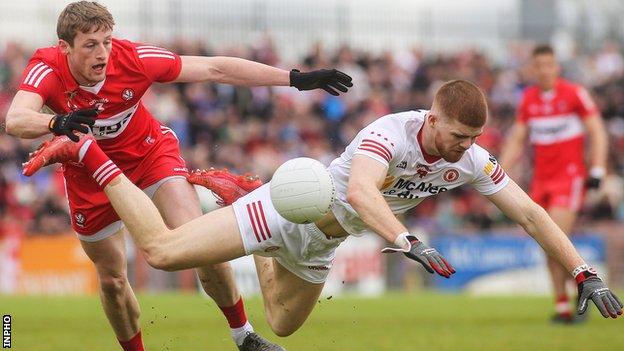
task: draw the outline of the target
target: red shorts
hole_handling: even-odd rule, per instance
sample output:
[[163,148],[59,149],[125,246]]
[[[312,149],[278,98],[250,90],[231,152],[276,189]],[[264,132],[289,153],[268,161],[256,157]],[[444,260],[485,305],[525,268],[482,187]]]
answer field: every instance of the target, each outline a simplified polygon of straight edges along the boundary
[[577,212],[581,207],[584,195],[584,188],[585,178],[582,176],[574,176],[558,180],[534,180],[531,185],[530,196],[535,202],[547,210],[554,207],[560,207],[569,209]]
[[[72,228],[77,232],[80,239],[86,241],[97,241],[109,236],[121,229],[122,225],[119,217],[113,208],[102,188],[98,184],[85,170],[83,166],[73,165],[65,165],[64,174],[71,216]],[[184,160],[181,158],[178,141],[173,133],[166,133],[153,143],[139,160],[132,162],[113,160],[129,179],[140,188],[144,190],[170,177],[185,177],[188,173]],[[153,193],[147,195],[152,196],[156,189],[150,189]]]

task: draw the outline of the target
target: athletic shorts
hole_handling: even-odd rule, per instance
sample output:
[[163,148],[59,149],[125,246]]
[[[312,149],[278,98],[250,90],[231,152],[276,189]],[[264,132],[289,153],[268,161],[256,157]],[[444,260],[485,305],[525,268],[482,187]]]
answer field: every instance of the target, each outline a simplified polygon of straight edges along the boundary
[[296,224],[288,221],[279,215],[273,206],[270,196],[270,182],[232,203],[247,256],[253,254],[275,258],[279,264],[303,280],[313,283],[324,283],[328,275],[335,257],[335,250],[345,238],[329,238],[313,224]]
[[[92,242],[101,240],[112,235],[121,229],[123,225],[119,217],[113,208],[102,188],[86,171],[83,166],[75,164],[66,164],[64,168],[65,183],[70,210],[72,227],[80,240]],[[164,133],[161,137],[154,141],[139,162],[121,162],[113,160],[117,165],[132,182],[152,197],[160,185],[173,178],[186,178],[188,172],[184,161],[180,156],[178,140],[173,133]]]
[[584,195],[584,188],[585,178],[581,176],[576,176],[557,180],[534,180],[531,185],[530,194],[531,198],[542,207],[547,210],[555,207],[566,208],[577,212],[581,207]]

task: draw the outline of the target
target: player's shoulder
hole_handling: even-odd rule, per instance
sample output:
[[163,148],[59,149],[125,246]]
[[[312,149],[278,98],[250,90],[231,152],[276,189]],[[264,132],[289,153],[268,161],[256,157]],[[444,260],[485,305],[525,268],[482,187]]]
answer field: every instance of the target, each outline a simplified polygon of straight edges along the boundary
[[60,81],[61,74],[59,72],[59,59],[63,57],[60,53],[58,47],[54,46],[51,47],[39,48],[32,55],[23,73],[21,84],[19,89],[22,90],[38,92],[43,85],[52,88],[61,86]]
[[540,88],[536,85],[530,85],[526,87],[525,87],[523,91],[523,98],[526,100],[534,99],[538,98],[538,97],[540,93]]
[[576,90],[581,87],[581,85],[563,78],[559,78],[557,81],[557,88],[561,90]]
[[423,110],[411,110],[402,112],[394,113],[382,116],[372,123],[377,125],[392,129],[401,130],[405,130],[406,126],[413,123],[422,124],[426,115],[427,111]]
[[473,165],[478,165],[483,163],[491,159],[495,160],[493,156],[487,150],[476,143],[474,143],[465,153],[461,160],[462,161],[467,162]]
[[48,47],[38,48],[31,57],[30,62],[42,62],[52,68],[56,69],[58,67],[59,51],[60,53],[58,46],[52,46]]

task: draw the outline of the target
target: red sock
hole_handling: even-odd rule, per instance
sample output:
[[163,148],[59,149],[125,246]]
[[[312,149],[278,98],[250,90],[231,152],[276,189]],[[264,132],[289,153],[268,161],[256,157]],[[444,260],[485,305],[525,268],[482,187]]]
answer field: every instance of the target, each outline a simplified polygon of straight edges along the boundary
[[84,165],[88,172],[98,183],[103,188],[118,175],[122,173],[121,171],[97,145],[93,140],[93,142],[87,141],[82,147],[80,151],[80,160]]
[[243,300],[241,295],[241,297],[233,306],[223,307],[219,306],[227,320],[230,328],[239,328],[243,326],[247,323],[247,318],[245,312]]
[[141,336],[141,331],[139,331],[136,335],[129,340],[127,341],[120,341],[119,339],[119,344],[121,345],[124,351],[145,351],[144,348]]
[[569,299],[567,295],[568,294],[563,294],[556,296],[555,303],[555,308],[557,313],[564,316],[571,316],[571,312],[569,304]]

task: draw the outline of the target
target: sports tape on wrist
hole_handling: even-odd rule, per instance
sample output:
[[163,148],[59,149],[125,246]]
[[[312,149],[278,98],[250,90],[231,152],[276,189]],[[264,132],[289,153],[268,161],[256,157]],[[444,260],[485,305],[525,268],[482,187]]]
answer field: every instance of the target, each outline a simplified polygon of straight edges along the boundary
[[585,264],[584,264],[575,268],[572,273],[573,277],[575,277],[580,273],[584,271],[589,270],[589,265]]

